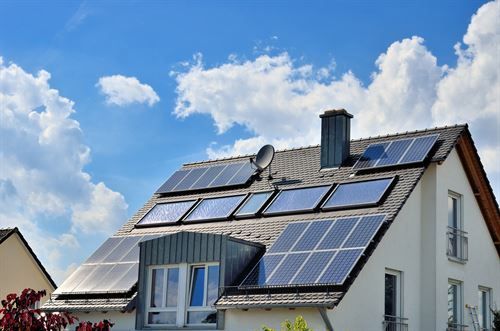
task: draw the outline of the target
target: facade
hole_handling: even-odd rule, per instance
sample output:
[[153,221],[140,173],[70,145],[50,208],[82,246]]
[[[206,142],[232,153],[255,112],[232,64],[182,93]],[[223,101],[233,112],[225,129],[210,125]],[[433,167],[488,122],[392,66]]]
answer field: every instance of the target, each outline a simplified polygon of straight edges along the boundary
[[6,229],[0,229],[0,299],[5,299],[8,294],[13,293],[19,294],[26,288],[31,288],[35,290],[46,290],[47,296],[43,297],[41,303],[45,302],[57,287],[52,279],[17,228],[10,228]]
[[66,280],[42,308],[48,311],[70,311],[86,320],[109,319],[117,323],[112,330],[259,330],[264,325],[279,329],[280,322],[302,315],[313,330],[392,330],[491,330],[491,308],[500,307],[500,217],[498,206],[466,124],[350,141],[350,115],[344,109],[321,114],[322,145],[277,151],[269,165],[259,162],[267,158],[248,156],[186,164],[166,181],[143,207]]

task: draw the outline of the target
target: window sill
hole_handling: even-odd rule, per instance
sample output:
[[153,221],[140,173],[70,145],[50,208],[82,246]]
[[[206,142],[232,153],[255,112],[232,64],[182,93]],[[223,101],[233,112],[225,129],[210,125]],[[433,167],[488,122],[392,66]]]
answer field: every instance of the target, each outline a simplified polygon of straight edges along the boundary
[[457,258],[459,257],[456,257],[448,255],[448,260],[459,264],[465,265],[468,261],[468,260]]

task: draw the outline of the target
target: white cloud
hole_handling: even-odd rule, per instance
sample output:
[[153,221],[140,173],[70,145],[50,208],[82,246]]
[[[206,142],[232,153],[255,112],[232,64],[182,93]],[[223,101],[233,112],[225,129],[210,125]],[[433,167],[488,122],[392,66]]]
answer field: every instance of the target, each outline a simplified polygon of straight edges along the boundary
[[89,174],[83,171],[83,167],[90,161],[90,150],[83,142],[82,132],[78,122],[71,118],[74,103],[49,86],[50,73],[42,70],[35,75],[30,74],[14,63],[6,64],[0,59],[0,218],[0,227],[17,226],[56,279],[64,274],[68,258],[78,250],[81,237],[86,235],[99,236],[107,235],[126,219],[127,205],[122,195],[109,189],[104,183],[94,183]]
[[134,103],[145,103],[151,106],[157,103],[160,99],[159,97],[152,87],[146,84],[142,84],[136,77],[127,77],[120,75],[109,76],[101,77],[96,85],[106,97],[106,102],[109,104],[113,104],[119,106],[125,106]]
[[499,159],[500,67],[498,60],[498,49],[500,34],[500,3],[497,1],[483,5],[473,17],[464,38],[465,49],[457,45],[458,63],[456,67],[438,66],[436,57],[426,48],[423,38],[416,36],[393,43],[375,62],[377,69],[372,75],[370,83],[366,86],[350,71],[337,78],[333,77],[331,68],[315,68],[309,64],[298,64],[286,51],[277,56],[261,55],[252,60],[238,61],[234,55],[228,63],[210,68],[204,66],[201,55],[196,56],[194,62],[183,71],[174,74],[177,81],[177,103],[174,113],[179,117],[186,117],[196,113],[207,114],[211,116],[220,135],[236,124],[242,125],[254,135],[250,138],[236,140],[232,145],[218,146],[215,142],[209,145],[206,150],[210,157],[216,157],[252,153],[265,143],[275,144],[279,148],[315,144],[319,142],[320,129],[318,115],[326,109],[344,107],[355,115],[352,132],[354,137],[366,137],[370,135],[397,132],[440,125],[469,122],[490,177],[498,185],[498,165],[490,161]]

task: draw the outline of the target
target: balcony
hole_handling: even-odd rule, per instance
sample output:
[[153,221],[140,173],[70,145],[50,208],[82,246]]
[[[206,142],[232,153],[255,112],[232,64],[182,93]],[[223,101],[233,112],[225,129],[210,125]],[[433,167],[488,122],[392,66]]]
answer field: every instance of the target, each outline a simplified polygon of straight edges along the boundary
[[406,318],[394,316],[386,315],[384,315],[383,327],[383,331],[408,331],[408,319]]
[[467,232],[461,230],[453,227],[448,227],[447,234],[447,255],[449,259],[462,263],[465,263],[468,259],[468,243]]
[[465,325],[457,323],[452,323],[448,322],[447,325],[446,331],[467,331],[467,325]]

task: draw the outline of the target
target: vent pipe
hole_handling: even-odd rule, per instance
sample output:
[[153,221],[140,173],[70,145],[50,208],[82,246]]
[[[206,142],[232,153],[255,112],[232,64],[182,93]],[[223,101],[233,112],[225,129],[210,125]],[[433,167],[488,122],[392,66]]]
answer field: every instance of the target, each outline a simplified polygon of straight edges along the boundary
[[321,168],[339,168],[345,160],[350,156],[350,121],[353,116],[344,109],[339,109],[337,110],[328,110],[321,114],[320,117],[322,122],[321,131]]

